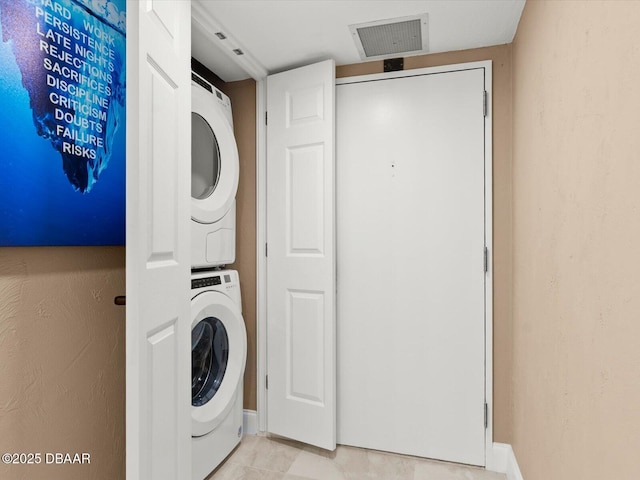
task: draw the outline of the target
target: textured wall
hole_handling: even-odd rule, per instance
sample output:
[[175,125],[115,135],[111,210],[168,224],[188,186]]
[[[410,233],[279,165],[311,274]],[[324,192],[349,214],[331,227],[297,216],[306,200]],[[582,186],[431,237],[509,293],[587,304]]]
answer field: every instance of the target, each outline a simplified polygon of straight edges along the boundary
[[[124,247],[58,247],[54,248],[0,248],[0,452],[43,452],[43,465],[0,465],[0,477],[4,480],[111,480],[124,478],[125,434],[125,309],[112,304],[114,296],[125,294]],[[87,452],[91,454],[91,464],[66,466],[44,465],[44,452]]]
[[556,1],[527,1],[513,47],[513,70],[514,326],[514,394],[513,447],[526,480],[563,480],[640,479],[640,222],[640,2]]
[[[512,364],[512,332],[511,325],[512,293],[512,229],[511,174],[512,125],[511,110],[511,44],[494,47],[410,57],[405,58],[405,69],[410,69],[486,60],[493,60],[493,239],[494,253],[493,257],[494,289],[494,415],[493,424],[495,441],[511,443],[512,407],[511,386]],[[383,72],[383,61],[349,65],[337,67],[337,77],[343,77]]]

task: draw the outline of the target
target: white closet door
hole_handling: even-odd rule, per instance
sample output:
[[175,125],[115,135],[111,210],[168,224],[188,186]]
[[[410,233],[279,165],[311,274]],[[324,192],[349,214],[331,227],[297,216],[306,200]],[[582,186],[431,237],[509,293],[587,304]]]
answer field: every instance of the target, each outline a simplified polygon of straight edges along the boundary
[[190,170],[188,160],[190,156],[190,1],[145,0],[127,2],[127,193],[126,275],[127,291],[126,336],[126,477],[132,480],[171,480],[191,478],[190,394],[191,357],[190,352],[190,241],[189,234]]
[[268,380],[267,403],[268,431],[330,450],[335,449],[336,428],[335,377],[335,283],[334,116],[335,66],[332,60],[268,76],[267,89],[268,124],[267,129],[267,236],[268,247],[267,266],[267,296]]
[[484,69],[471,70],[344,84],[337,87],[338,371],[338,443],[484,466],[485,341],[484,200]]

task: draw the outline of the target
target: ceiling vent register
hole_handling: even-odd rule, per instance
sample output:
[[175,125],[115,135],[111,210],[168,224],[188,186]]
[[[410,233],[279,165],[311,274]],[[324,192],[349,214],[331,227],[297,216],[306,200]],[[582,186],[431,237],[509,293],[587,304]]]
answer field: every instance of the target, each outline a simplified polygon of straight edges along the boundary
[[349,27],[362,60],[367,60],[396,57],[400,54],[407,54],[414,55],[428,52],[428,13],[417,16],[405,17],[351,25]]

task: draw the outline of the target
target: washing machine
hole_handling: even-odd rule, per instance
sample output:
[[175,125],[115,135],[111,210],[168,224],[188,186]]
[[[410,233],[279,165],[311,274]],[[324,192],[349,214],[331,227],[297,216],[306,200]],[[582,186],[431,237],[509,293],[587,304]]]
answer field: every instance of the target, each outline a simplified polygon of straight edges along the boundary
[[233,130],[233,121],[230,99],[211,84],[196,74],[192,72],[192,153],[191,157],[192,175],[191,188],[192,268],[215,267],[229,264],[235,262],[235,237],[236,215],[235,199],[239,181],[239,160],[237,146]]
[[192,273],[191,281],[192,297],[191,303],[192,329],[192,399],[191,416],[192,438],[192,480],[202,480],[208,475],[228,456],[241,440],[243,420],[243,378],[246,361],[247,347],[246,331],[241,309],[241,295],[238,274],[234,269]]

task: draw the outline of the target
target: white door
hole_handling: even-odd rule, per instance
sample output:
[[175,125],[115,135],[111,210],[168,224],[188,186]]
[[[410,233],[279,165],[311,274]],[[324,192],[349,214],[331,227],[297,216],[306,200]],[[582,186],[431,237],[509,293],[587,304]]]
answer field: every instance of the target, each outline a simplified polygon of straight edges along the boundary
[[126,281],[127,287],[126,348],[126,476],[132,480],[171,480],[191,478],[190,383],[191,354],[189,222],[190,178],[190,2],[186,1],[127,1],[127,224]]
[[269,214],[267,220],[267,306],[268,378],[267,405],[268,431],[327,449],[334,450],[336,445],[335,332],[335,280],[334,115],[335,67],[333,60],[269,76],[267,82],[267,202]]
[[413,71],[412,76],[392,79],[356,77],[355,82],[337,85],[338,317],[338,441],[342,444],[484,466],[485,438],[485,279],[484,258],[485,236],[485,165],[484,68],[470,70],[426,75]]

